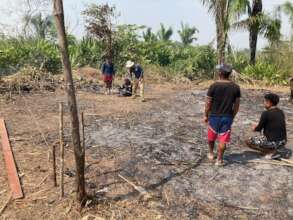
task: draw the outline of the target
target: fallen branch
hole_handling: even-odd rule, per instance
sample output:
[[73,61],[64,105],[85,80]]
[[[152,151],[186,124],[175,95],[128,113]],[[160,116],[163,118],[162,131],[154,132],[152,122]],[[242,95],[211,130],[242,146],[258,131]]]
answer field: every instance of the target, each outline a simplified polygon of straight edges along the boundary
[[0,216],[1,216],[3,212],[4,212],[11,200],[12,196],[11,194],[10,194],[8,199],[5,203],[3,207],[1,208],[0,212]]
[[293,164],[293,160],[281,159],[280,158],[281,161],[291,164]]
[[134,183],[122,176],[123,175],[118,174],[118,176],[130,185],[136,190],[140,193],[143,194],[148,194],[147,190],[140,186],[135,185]]
[[46,180],[50,174],[47,174],[40,182],[37,186],[38,187],[40,187]]
[[293,164],[290,164],[282,162],[267,161],[261,160],[251,160],[253,161],[248,161],[249,163],[253,163],[268,164],[275,165],[284,166],[293,167]]

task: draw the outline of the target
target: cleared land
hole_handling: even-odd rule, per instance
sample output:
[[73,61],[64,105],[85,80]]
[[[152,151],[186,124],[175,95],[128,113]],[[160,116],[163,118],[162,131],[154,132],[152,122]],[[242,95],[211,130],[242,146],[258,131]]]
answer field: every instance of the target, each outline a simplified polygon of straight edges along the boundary
[[[60,201],[58,191],[53,185],[49,175],[48,151],[53,144],[58,145],[58,102],[66,100],[63,91],[36,93],[13,97],[13,101],[1,100],[0,113],[6,120],[26,199],[10,202],[0,218],[7,219],[79,219],[85,216],[91,215],[106,219],[293,219],[293,167],[250,162],[262,157],[245,148],[243,141],[249,133],[251,120],[256,122],[262,110],[262,97],[265,90],[244,89],[241,110],[234,124],[232,142],[225,157],[229,164],[222,168],[217,168],[207,161],[205,157],[207,151],[205,135],[206,127],[202,121],[202,115],[206,90],[205,86],[165,84],[161,85],[152,84],[147,87],[147,102],[143,103],[127,98],[97,94],[91,90],[78,92],[79,109],[86,114],[86,155],[87,167],[86,171],[87,191],[97,199],[80,212],[78,206],[74,201],[74,165],[72,149],[70,145],[66,147],[65,185],[66,197]],[[287,114],[289,140],[288,147],[293,150],[293,106],[286,101],[287,94],[280,91],[282,98],[281,106]],[[9,189],[5,169],[0,172],[0,209],[9,197]],[[150,196],[142,196],[131,186],[119,177],[119,174],[148,191]],[[66,117],[65,131],[67,143],[69,143],[69,123]],[[0,167],[5,167],[1,152],[0,157]]]

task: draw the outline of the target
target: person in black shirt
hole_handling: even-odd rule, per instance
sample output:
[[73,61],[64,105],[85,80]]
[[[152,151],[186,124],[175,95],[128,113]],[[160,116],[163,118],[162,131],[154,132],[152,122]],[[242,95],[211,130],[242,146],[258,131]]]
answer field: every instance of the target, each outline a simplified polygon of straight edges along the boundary
[[205,110],[205,116],[204,121],[209,124],[208,133],[209,151],[208,158],[213,161],[214,155],[215,142],[218,138],[219,144],[218,149],[218,153],[216,165],[224,165],[223,159],[223,155],[226,148],[226,144],[230,142],[231,133],[231,129],[234,117],[235,117],[239,110],[241,93],[240,87],[229,79],[232,69],[229,65],[223,64],[217,66],[217,70],[219,71],[220,80],[211,85],[207,93],[207,98]]
[[246,142],[249,147],[262,153],[266,155],[266,158],[270,159],[273,158],[279,148],[285,146],[287,141],[287,137],[285,116],[284,112],[277,107],[279,100],[279,96],[273,93],[269,93],[264,96],[264,107],[267,109],[262,114],[258,125],[253,125],[253,131],[258,132],[262,132],[262,135],[249,138]]

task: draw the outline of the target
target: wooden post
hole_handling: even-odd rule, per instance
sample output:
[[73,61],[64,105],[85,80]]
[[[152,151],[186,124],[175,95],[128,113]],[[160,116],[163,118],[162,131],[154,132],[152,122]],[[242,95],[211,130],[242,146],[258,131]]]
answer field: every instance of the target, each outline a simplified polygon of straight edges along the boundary
[[81,119],[82,133],[82,149],[85,154],[85,136],[84,121],[84,112],[82,112],[81,115]]
[[76,184],[77,200],[82,203],[84,203],[86,199],[85,182],[84,174],[85,166],[85,160],[84,153],[81,146],[80,141],[79,123],[75,91],[72,74],[71,64],[70,62],[68,50],[68,45],[65,28],[64,19],[63,0],[54,0],[53,3],[55,21],[58,35],[60,54],[61,52],[62,61],[64,69],[65,83],[65,88],[67,95],[68,104],[71,124],[71,129],[72,144],[73,144],[77,175],[76,176]]
[[52,178],[54,187],[58,186],[57,185],[56,174],[56,146],[54,145],[52,145],[51,153],[52,157]]
[[289,83],[290,87],[290,101],[293,101],[293,77],[291,78],[290,79]]
[[60,197],[63,198],[64,196],[64,141],[63,136],[64,138],[63,129],[63,103],[61,103],[59,104],[60,116],[59,127],[60,145]]

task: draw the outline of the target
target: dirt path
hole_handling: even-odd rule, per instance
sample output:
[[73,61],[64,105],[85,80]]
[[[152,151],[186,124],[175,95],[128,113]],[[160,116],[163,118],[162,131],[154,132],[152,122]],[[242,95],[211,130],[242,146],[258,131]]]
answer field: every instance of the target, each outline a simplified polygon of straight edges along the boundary
[[[292,180],[293,168],[263,164],[248,163],[248,161],[261,157],[244,148],[243,140],[248,133],[251,121],[256,121],[262,110],[262,95],[265,91],[253,90],[245,90],[240,113],[235,121],[233,139],[225,156],[229,164],[222,168],[216,168],[205,159],[206,152],[205,125],[201,122],[205,96],[205,90],[194,87],[182,87],[178,90],[174,85],[154,86],[148,88],[148,102],[144,103],[126,98],[108,97],[86,92],[79,92],[80,110],[86,111],[87,157],[87,166],[86,175],[88,192],[93,195],[100,201],[97,205],[91,206],[79,213],[77,205],[72,202],[74,194],[74,176],[72,152],[71,146],[66,148],[66,198],[60,201],[58,197],[58,190],[52,188],[50,177],[40,184],[48,174],[47,149],[58,140],[58,102],[64,100],[62,93],[38,94],[21,97],[17,97],[14,103],[1,104],[0,112],[7,120],[19,170],[23,174],[22,181],[27,199],[11,203],[3,214],[8,219],[78,219],[89,214],[109,219],[293,219],[293,184]],[[284,101],[281,104],[287,115],[289,131],[289,147],[293,148],[293,114],[292,107]],[[150,191],[151,198],[143,198],[117,175],[121,175]],[[7,188],[5,173],[0,172],[0,193]],[[0,208],[4,201],[7,193],[0,195]],[[42,137],[40,131],[44,134],[48,147]]]

